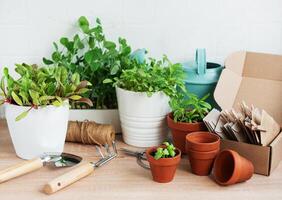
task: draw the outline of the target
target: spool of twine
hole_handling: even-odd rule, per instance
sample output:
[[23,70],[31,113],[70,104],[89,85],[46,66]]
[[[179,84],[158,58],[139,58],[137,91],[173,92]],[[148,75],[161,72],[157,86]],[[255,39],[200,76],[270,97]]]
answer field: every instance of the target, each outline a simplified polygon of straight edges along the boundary
[[66,139],[67,142],[74,142],[86,144],[93,144],[102,145],[107,144],[111,145],[113,143],[111,142],[115,140],[115,133],[114,129],[112,125],[104,124],[99,124],[93,121],[87,121],[87,120],[82,122],[74,121],[69,121],[68,125],[68,129]]

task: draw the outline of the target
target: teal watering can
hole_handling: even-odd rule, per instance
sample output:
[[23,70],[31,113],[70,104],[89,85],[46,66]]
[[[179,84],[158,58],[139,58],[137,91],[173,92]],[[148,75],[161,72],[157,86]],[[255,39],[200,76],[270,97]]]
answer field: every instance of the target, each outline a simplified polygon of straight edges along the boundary
[[147,53],[146,49],[142,48],[144,49],[138,49],[131,53],[130,57],[131,59],[135,59],[138,63],[144,63],[146,59],[146,53]]
[[186,75],[185,82],[186,89],[190,92],[195,94],[200,98],[204,96],[209,93],[210,95],[208,99],[206,100],[213,106],[211,107],[219,108],[214,99],[214,98],[213,94],[217,83],[223,68],[224,67],[219,64],[215,63],[206,62],[206,50],[204,49],[197,49],[196,52],[195,61],[183,63],[184,70]]

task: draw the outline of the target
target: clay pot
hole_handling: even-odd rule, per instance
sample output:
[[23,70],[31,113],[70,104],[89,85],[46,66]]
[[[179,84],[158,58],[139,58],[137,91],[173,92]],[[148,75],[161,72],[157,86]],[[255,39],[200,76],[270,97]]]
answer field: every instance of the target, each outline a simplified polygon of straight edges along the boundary
[[168,126],[171,130],[172,131],[173,141],[174,146],[180,149],[184,155],[186,153],[185,150],[185,138],[187,134],[192,132],[199,131],[203,131],[208,130],[203,122],[191,123],[178,122],[174,122],[172,113],[169,113],[167,116],[167,120]]
[[254,167],[252,163],[252,162],[241,156],[236,152],[232,150],[223,150],[217,157],[214,164],[214,168],[213,171],[214,177],[217,183],[221,185],[229,185],[245,181],[251,178],[254,172]]
[[216,150],[220,148],[220,140],[219,136],[216,135],[209,132],[192,132],[194,133],[187,134],[186,137],[186,152],[189,148],[190,149],[194,151],[205,152],[212,151]]
[[213,164],[215,158],[219,151],[219,149],[217,149],[213,151],[206,152],[202,152],[194,151],[189,149],[187,153],[188,153],[190,163],[192,172],[193,173],[200,176],[206,176],[210,174]]
[[176,148],[176,156],[172,158],[161,158],[157,160],[154,159],[153,154],[157,149],[157,147],[151,147],[146,150],[146,156],[148,161],[150,165],[151,172],[153,177],[153,180],[160,183],[165,183],[170,182],[173,180],[177,167],[180,162],[181,158],[181,152],[180,150]]

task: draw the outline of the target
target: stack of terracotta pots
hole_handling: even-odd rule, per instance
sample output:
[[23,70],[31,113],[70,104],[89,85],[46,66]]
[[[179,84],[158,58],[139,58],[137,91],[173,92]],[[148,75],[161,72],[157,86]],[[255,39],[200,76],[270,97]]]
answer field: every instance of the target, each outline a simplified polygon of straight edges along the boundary
[[217,135],[207,132],[192,132],[194,133],[187,134],[186,137],[186,151],[188,155],[191,167],[192,172],[197,175],[204,176],[209,175],[211,171],[214,161],[214,160],[220,149],[220,139]]

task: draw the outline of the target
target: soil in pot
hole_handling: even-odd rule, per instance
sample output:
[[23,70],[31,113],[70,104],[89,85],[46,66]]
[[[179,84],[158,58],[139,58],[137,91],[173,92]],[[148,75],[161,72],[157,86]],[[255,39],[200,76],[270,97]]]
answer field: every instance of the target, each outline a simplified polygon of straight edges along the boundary
[[160,183],[167,183],[172,181],[174,177],[176,170],[180,162],[181,158],[181,152],[177,147],[176,150],[176,156],[172,158],[161,158],[157,160],[153,158],[155,157],[152,155],[156,152],[157,148],[158,147],[151,147],[146,150],[146,154],[148,161],[150,165],[151,172],[153,177],[153,180]]
[[213,174],[215,179],[218,184],[223,185],[230,185],[248,180],[251,178],[254,172],[254,167],[252,163],[252,162],[241,156],[236,152],[232,150],[223,150],[217,157],[214,164]]
[[198,151],[203,152],[212,151],[216,150],[220,148],[220,140],[219,136],[209,132],[194,132],[186,135],[186,150],[190,149],[194,151]]
[[167,121],[168,125],[172,132],[173,139],[173,143],[175,147],[179,148],[182,152],[184,155],[185,153],[185,139],[186,135],[192,132],[201,131],[203,131],[208,130],[203,122],[191,123],[178,122],[174,122],[172,113],[169,113],[167,116]]
[[201,152],[195,151],[188,149],[188,154],[192,172],[193,173],[200,176],[206,176],[210,174],[214,161],[215,158],[219,151],[219,149],[213,151],[205,152]]

